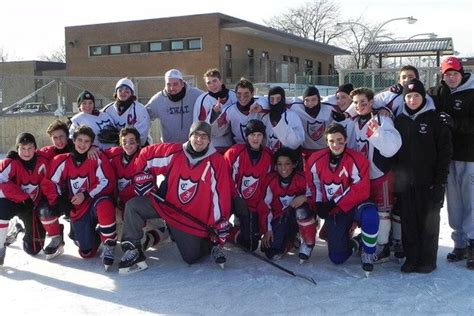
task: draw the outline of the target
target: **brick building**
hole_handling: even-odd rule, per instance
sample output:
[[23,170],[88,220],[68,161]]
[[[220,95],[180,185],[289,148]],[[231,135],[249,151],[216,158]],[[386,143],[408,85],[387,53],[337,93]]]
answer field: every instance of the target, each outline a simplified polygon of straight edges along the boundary
[[218,67],[221,71],[226,83],[230,84],[234,83],[244,76],[255,82],[293,82],[295,75],[326,75],[334,73],[334,56],[346,54],[350,52],[333,46],[302,38],[267,27],[218,13],[205,14],[154,19],[67,27],[65,33],[67,68],[67,76],[119,77],[126,76],[134,77],[161,76],[170,68],[179,68],[185,75],[193,76],[198,86],[203,88],[202,75],[208,68]]

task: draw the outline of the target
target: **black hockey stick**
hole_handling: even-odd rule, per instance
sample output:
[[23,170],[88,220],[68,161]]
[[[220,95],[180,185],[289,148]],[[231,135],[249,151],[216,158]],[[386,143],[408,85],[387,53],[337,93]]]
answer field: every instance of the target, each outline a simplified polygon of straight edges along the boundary
[[313,285],[317,285],[316,281],[311,277],[309,276],[297,273],[282,266],[269,259],[249,250],[244,247],[240,245],[239,246],[240,248],[254,257],[261,260],[290,275],[294,277],[302,278],[303,279],[313,284]]

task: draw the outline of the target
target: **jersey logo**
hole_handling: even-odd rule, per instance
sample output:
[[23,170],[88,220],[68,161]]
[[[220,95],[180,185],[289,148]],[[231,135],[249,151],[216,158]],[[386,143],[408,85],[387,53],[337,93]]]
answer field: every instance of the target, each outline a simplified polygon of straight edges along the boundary
[[134,125],[137,121],[136,116],[130,113],[129,113],[127,117],[127,125],[130,126],[134,126]]
[[343,193],[343,189],[342,184],[338,184],[333,183],[329,184],[324,184],[324,189],[326,193],[326,196],[328,200],[329,201],[333,200],[339,196],[341,196]]
[[131,184],[131,180],[126,178],[119,178],[117,181],[117,187],[119,192],[122,192],[127,186]]
[[420,126],[419,133],[422,134],[426,134],[428,131],[428,125],[425,123],[420,123],[419,128]]
[[76,177],[78,178],[70,179],[71,192],[72,194],[73,195],[87,191],[88,185],[88,178],[86,177]]
[[100,122],[96,122],[97,127],[98,125],[99,130],[101,130],[108,125],[112,125],[113,127],[113,123],[109,120],[101,120]]
[[462,110],[462,100],[456,99],[454,101],[453,109],[458,111],[461,110]]
[[295,197],[295,195],[286,195],[284,196],[280,196],[279,199],[282,206],[282,209],[284,209],[288,208]]
[[369,157],[369,149],[368,140],[357,139],[356,141],[357,145],[358,151],[359,152],[364,155],[364,157],[368,159]]
[[250,199],[254,194],[257,190],[259,183],[259,178],[256,178],[252,176],[243,176],[241,184],[241,189],[242,197],[245,199]]
[[326,126],[325,122],[314,121],[314,123],[309,123],[311,122],[307,121],[307,133],[310,137],[312,140],[317,141],[323,136]]
[[278,150],[281,147],[281,143],[275,134],[272,133],[268,138],[268,142],[267,147],[268,147],[274,152]]
[[21,186],[21,190],[25,193],[27,193],[32,200],[35,201],[39,194],[39,189],[38,185],[29,184],[25,185],[22,184]]
[[245,140],[246,139],[245,134],[245,132],[246,124],[244,124],[240,123],[240,133],[243,140]]
[[186,204],[190,202],[196,194],[197,190],[198,183],[197,182],[193,182],[189,179],[181,179],[180,177],[178,184],[178,197],[180,201],[182,204]]

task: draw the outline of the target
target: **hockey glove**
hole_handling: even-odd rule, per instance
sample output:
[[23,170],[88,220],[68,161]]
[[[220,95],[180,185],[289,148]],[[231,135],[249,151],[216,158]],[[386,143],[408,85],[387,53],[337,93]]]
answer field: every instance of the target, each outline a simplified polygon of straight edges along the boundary
[[403,93],[403,87],[400,83],[396,84],[390,87],[390,92],[400,95]]
[[339,122],[344,121],[346,118],[346,114],[343,112],[333,111],[332,110],[331,115],[334,121]]
[[444,112],[440,112],[438,116],[439,120],[444,124],[450,128],[453,128],[454,126],[454,121],[452,117],[448,114]]
[[437,184],[430,186],[430,194],[432,198],[434,205],[435,209],[440,209],[443,207],[444,201],[445,189],[445,185],[443,184]]
[[12,150],[8,152],[6,156],[6,158],[9,158],[15,160],[15,159],[19,159],[19,156],[17,151]]
[[229,235],[230,225],[228,220],[224,218],[222,218],[214,224],[214,234],[211,234],[210,238],[213,243],[221,245],[225,244],[226,239]]
[[116,127],[111,125],[106,125],[97,135],[97,137],[100,143],[105,144],[119,144],[119,131]]
[[150,174],[151,173],[139,172],[141,173],[136,174],[133,179],[134,187],[134,191],[137,196],[146,196],[150,194],[151,192],[156,191],[156,183],[154,175]]
[[331,211],[335,208],[336,204],[333,200],[332,201],[326,202],[317,202],[316,205],[317,214],[320,218],[325,219],[327,218]]

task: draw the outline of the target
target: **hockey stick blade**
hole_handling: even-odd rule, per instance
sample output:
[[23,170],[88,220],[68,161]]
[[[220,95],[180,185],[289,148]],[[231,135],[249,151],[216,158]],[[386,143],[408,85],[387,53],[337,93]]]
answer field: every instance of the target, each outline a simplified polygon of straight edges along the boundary
[[316,281],[311,277],[306,275],[297,273],[282,266],[276,263],[271,260],[259,255],[259,254],[252,252],[248,251],[248,250],[241,246],[239,246],[241,249],[258,259],[259,259],[271,265],[288,274],[294,277],[297,277],[305,280],[313,284],[313,285],[317,285]]

